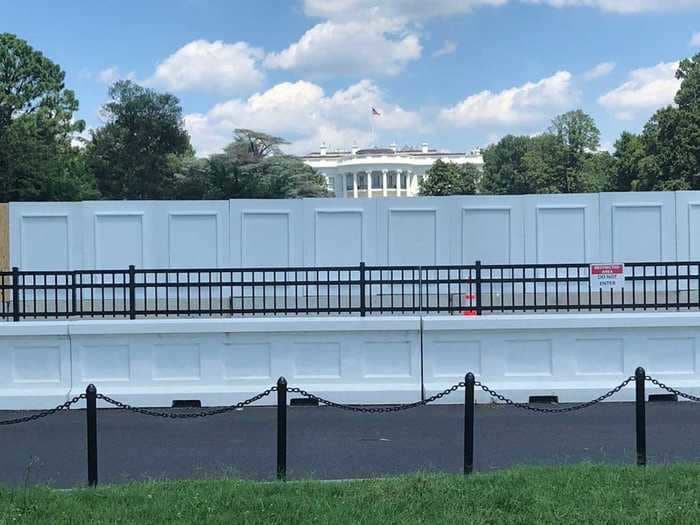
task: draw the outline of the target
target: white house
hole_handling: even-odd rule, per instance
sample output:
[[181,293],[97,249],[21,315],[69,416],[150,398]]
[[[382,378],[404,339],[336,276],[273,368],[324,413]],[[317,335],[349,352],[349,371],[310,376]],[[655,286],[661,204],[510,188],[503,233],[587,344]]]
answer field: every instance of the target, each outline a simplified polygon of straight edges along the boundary
[[479,149],[466,153],[452,153],[429,148],[427,143],[423,143],[420,149],[398,149],[394,143],[388,148],[374,148],[360,149],[355,146],[349,151],[330,151],[326,145],[322,144],[319,150],[301,158],[325,177],[329,188],[339,198],[418,196],[420,180],[425,176],[425,172],[438,160],[460,164],[470,163],[482,167],[483,160]]

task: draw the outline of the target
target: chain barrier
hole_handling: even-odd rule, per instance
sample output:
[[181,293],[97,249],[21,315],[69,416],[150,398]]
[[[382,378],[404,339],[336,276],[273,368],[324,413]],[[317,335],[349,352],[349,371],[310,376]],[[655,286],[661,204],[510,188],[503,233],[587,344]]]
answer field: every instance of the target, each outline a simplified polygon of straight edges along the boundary
[[388,406],[374,407],[365,407],[338,403],[328,400],[299,388],[293,387],[286,390],[291,393],[297,393],[309,399],[315,400],[320,404],[344,410],[363,413],[385,413],[398,412],[424,406],[439,399],[448,395],[465,386],[465,382],[459,382],[444,390],[430,397],[418,402]]
[[668,386],[656,379],[651,376],[646,375],[645,379],[658,387],[680,397],[682,397],[691,401],[700,402],[700,397],[695,396],[683,392],[674,388]]
[[69,409],[74,404],[81,400],[86,398],[86,394],[82,394],[77,396],[54,408],[36,413],[29,416],[22,417],[8,420],[0,421],[0,426],[19,424],[37,420],[54,414],[60,411]]
[[[248,399],[229,406],[208,410],[194,411],[182,413],[171,411],[166,412],[133,406],[99,393],[95,397],[118,408],[148,416],[172,419],[190,419],[201,418],[225,413],[237,410],[256,402],[277,391],[277,387],[273,386]],[[334,402],[297,387],[291,387],[287,389],[287,393],[297,393],[304,397],[315,401],[322,405],[349,411],[363,413],[389,413],[403,411],[428,405],[466,386],[463,380],[434,395],[423,400],[411,403],[387,406],[369,407],[345,404]],[[570,406],[558,408],[550,408],[534,406],[528,403],[516,402],[478,381],[473,385],[506,405],[538,413],[566,413],[585,409],[606,400],[619,392],[636,378],[630,376],[617,386],[598,397],[590,401]],[[37,420],[67,409],[81,400],[86,399],[86,394],[81,394],[54,408],[23,417],[8,420],[0,421],[0,426],[13,425]],[[644,379],[654,385],[675,395],[696,402],[700,402],[700,397],[691,395],[671,387],[648,375]]]
[[558,408],[548,408],[531,406],[529,403],[519,403],[514,401],[491,389],[487,386],[478,381],[475,382],[475,386],[480,388],[491,396],[508,405],[518,408],[527,410],[538,413],[563,413],[572,412],[587,408],[601,402],[617,393],[635,379],[634,376],[630,376],[617,386],[604,394],[593,400],[586,402],[566,407]]
[[201,418],[230,412],[242,408],[268,396],[273,392],[277,391],[277,387],[271,387],[250,398],[232,405],[210,410],[204,410],[196,412],[188,412],[184,413],[159,411],[133,406],[113,399],[105,395],[98,393],[96,397],[116,407],[147,416],[158,417],[173,419],[188,419]]

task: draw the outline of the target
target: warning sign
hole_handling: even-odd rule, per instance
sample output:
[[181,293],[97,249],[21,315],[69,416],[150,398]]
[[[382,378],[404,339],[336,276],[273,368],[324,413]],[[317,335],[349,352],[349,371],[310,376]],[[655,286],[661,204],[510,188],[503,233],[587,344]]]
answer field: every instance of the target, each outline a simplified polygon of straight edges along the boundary
[[591,264],[589,270],[591,289],[620,289],[624,288],[625,279],[624,274],[624,264]]

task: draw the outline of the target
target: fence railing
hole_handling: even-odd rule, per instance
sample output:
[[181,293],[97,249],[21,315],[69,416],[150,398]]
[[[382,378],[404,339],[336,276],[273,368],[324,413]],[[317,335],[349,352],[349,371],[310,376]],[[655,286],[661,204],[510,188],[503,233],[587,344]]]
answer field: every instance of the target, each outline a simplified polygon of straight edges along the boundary
[[382,266],[307,267],[212,269],[138,269],[133,266],[123,270],[25,271],[0,272],[1,318],[7,320],[73,318],[210,317],[304,315],[445,314],[456,315],[479,315],[493,313],[665,310],[700,310],[700,262],[652,262],[624,263],[624,286],[620,288],[595,288],[588,263],[487,265],[477,262],[472,265]]
[[319,404],[360,413],[391,413],[422,407],[464,388],[463,474],[468,475],[473,471],[474,459],[475,388],[481,389],[494,399],[513,407],[541,414],[557,414],[573,412],[586,409],[612,397],[633,382],[635,386],[635,417],[636,465],[643,466],[647,464],[646,429],[646,381],[678,397],[698,402],[700,398],[671,387],[648,375],[642,367],[637,367],[635,374],[591,401],[563,407],[545,407],[515,402],[476,380],[472,372],[467,373],[465,379],[426,399],[412,403],[384,406],[362,406],[341,404],[323,398],[297,387],[290,387],[284,377],[280,377],[275,385],[246,400],[228,406],[183,413],[135,407],[99,393],[93,384],[88,385],[86,392],[54,408],[23,417],[0,421],[0,426],[8,426],[34,421],[70,408],[81,400],[86,400],[86,441],[88,484],[95,487],[98,483],[97,412],[97,401],[100,400],[114,407],[142,415],[172,419],[195,419],[234,412],[267,397],[274,392],[277,396],[276,409],[276,475],[278,480],[287,480],[287,429],[288,393],[296,393]]

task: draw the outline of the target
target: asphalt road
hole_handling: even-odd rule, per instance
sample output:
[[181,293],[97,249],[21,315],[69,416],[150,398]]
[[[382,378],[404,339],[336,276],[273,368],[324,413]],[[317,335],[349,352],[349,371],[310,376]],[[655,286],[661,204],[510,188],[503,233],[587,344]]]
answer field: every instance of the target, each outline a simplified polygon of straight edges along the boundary
[[[288,478],[345,479],[427,471],[460,472],[462,467],[463,407],[441,405],[388,414],[358,414],[325,407],[290,407],[288,414]],[[275,408],[258,407],[202,419],[184,420],[153,418],[114,409],[99,410],[98,417],[100,484],[152,479],[204,478],[234,476],[252,479],[272,479],[275,471]],[[634,463],[634,405],[630,403],[605,403],[578,412],[555,415],[540,415],[509,407],[480,405],[476,407],[475,469],[485,471],[523,464],[561,464],[583,462]],[[0,484],[47,483],[61,488],[86,484],[85,411],[71,410],[30,423],[0,427]],[[655,402],[647,404],[647,435],[649,464],[700,460],[700,406],[692,403]],[[17,416],[18,412],[0,412],[0,420]]]

